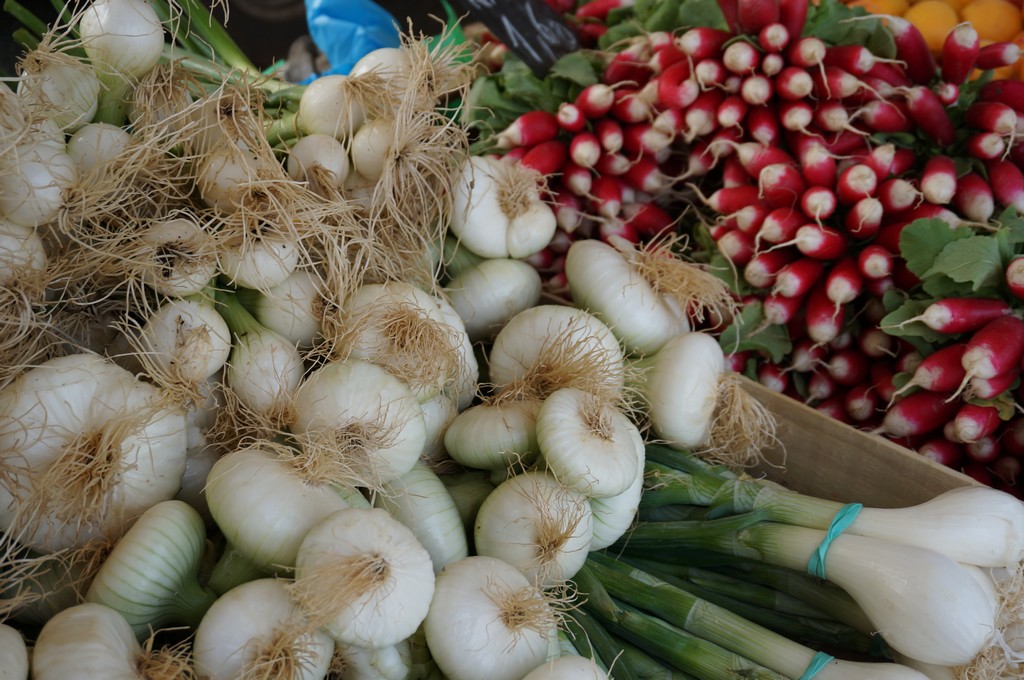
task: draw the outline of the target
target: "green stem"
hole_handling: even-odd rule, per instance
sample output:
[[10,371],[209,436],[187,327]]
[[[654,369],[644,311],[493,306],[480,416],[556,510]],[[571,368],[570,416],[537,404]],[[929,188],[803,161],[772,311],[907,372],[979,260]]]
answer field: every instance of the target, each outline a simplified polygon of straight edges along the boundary
[[31,51],[37,48],[41,41],[30,31],[22,27],[12,31],[12,38],[16,43],[21,45],[26,51]]
[[651,654],[668,662],[680,670],[702,680],[785,680],[784,676],[756,664],[707,640],[693,635],[678,627],[644,613],[629,605],[616,601],[602,585],[600,580],[593,571],[593,565],[587,564],[574,577],[581,592],[586,593],[588,598],[582,608],[600,620],[607,629]]
[[297,113],[288,111],[282,114],[281,117],[274,120],[265,129],[265,135],[270,144],[274,145],[283,143],[287,143],[297,138],[300,134],[297,123]]
[[269,574],[253,563],[244,555],[232,546],[228,545],[211,572],[208,584],[208,588],[217,594],[222,595],[238,585],[269,576]]
[[693,474],[706,473],[726,479],[737,479],[736,473],[724,466],[709,463],[690,453],[664,445],[651,443],[645,446],[646,459],[675,469]]
[[637,517],[640,522],[685,521],[695,521],[709,519],[708,515],[709,511],[706,507],[695,505],[674,504],[649,507],[644,507],[642,498]]
[[194,630],[198,625],[209,608],[218,597],[218,593],[208,588],[204,588],[195,580],[189,580],[181,584],[171,608],[173,619],[176,624],[186,625]]
[[[642,680],[694,680],[693,676],[677,671],[666,666],[634,645],[623,640],[617,641],[621,648],[620,663],[627,663],[636,670],[638,677]],[[617,678],[618,667],[614,667],[613,672]]]
[[631,665],[616,662],[621,650],[610,634],[590,614],[578,609],[565,618],[565,626],[571,637],[574,644],[581,655],[592,659],[604,668],[614,667],[614,677],[618,680],[640,680],[640,676],[634,671]]
[[123,78],[116,75],[111,75],[98,72],[97,75],[103,86],[100,93],[98,108],[92,122],[101,122],[120,127],[124,124],[128,116],[129,105],[127,99],[131,91],[131,84]]
[[179,46],[188,51],[207,58],[212,58],[212,50],[190,35],[186,22],[174,18],[167,3],[159,2],[151,2],[150,5],[156,13],[160,23],[168,29]]
[[16,0],[5,0],[3,7],[4,11],[9,14],[24,28],[33,34],[36,38],[40,38],[47,33],[48,28],[45,22],[37,17],[34,13]]
[[212,14],[206,6],[198,0],[179,0],[179,4],[188,20],[188,30],[195,32],[206,41],[218,59],[230,67],[255,75],[259,74],[259,71],[244,52],[237,44],[220,22],[215,20]]
[[216,296],[217,310],[225,321],[232,333],[237,337],[243,337],[249,333],[259,333],[265,329],[250,312],[243,305],[237,294],[223,291],[219,291]]
[[666,557],[673,551],[685,551],[695,549],[760,560],[762,556],[760,551],[747,540],[748,530],[764,518],[757,511],[724,518],[699,521],[683,521],[649,522],[635,525],[611,550],[642,557]]
[[718,645],[753,662],[790,677],[799,677],[807,668],[815,655],[815,651],[684,590],[637,569],[608,558],[596,556],[587,567],[613,597],[651,613],[665,622]]

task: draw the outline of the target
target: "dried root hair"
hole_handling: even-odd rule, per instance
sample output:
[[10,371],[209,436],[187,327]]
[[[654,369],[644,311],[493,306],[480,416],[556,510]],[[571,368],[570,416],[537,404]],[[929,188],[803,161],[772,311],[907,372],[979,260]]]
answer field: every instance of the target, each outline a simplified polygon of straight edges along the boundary
[[0,620],[13,617],[29,625],[41,625],[53,615],[64,608],[82,603],[91,582],[114,546],[114,540],[96,539],[79,548],[38,555],[23,548],[6,535],[0,536],[0,606]]
[[318,650],[312,629],[308,623],[299,618],[292,618],[279,625],[270,636],[251,642],[251,656],[241,673],[240,678],[246,680],[284,680],[301,677],[313,667],[326,650]]
[[156,631],[147,638],[142,647],[142,651],[135,660],[136,668],[140,680],[196,680],[198,675],[193,666],[192,660],[191,645],[190,640],[183,640],[169,646],[157,647],[156,639],[160,632]]
[[47,330],[49,322],[45,309],[42,291],[36,292],[34,280],[20,280],[10,285],[0,287],[0,388],[7,386],[25,367],[44,360],[48,353]]
[[339,613],[373,593],[389,590],[393,587],[395,576],[391,563],[385,555],[374,552],[342,556],[330,554],[322,555],[315,563],[305,568],[288,587],[291,598],[304,612],[311,626],[321,628],[331,623]]
[[537,577],[539,584],[550,580],[559,584],[565,580],[562,574],[558,573],[557,559],[566,544],[572,537],[581,523],[590,513],[589,498],[559,482],[557,487],[539,484],[529,485],[521,491],[524,505],[531,506],[540,512],[539,521],[534,522],[533,541],[532,546],[536,552]]
[[498,618],[500,623],[516,635],[530,631],[546,635],[562,627],[565,615],[573,598],[567,585],[545,590],[532,585],[514,589],[497,583],[492,583],[485,594],[499,611]]
[[201,84],[189,71],[173,62],[165,62],[157,65],[146,74],[135,87],[132,94],[129,116],[136,135],[144,139],[154,138],[158,139],[185,140],[195,133],[188,126],[197,127],[195,101],[203,92]]
[[764,405],[745,390],[738,375],[726,372],[719,379],[718,395],[708,442],[696,452],[705,460],[714,464],[721,464],[733,469],[749,468],[764,462],[763,452],[778,443],[777,432],[777,422],[773,414]]
[[482,386],[485,390],[490,390],[492,401],[543,401],[555,391],[562,388],[573,387],[597,396],[630,411],[628,392],[621,389],[628,369],[623,364],[611,366],[614,357],[609,349],[603,347],[591,337],[580,332],[580,327],[585,325],[585,319],[574,320],[557,334],[545,339],[533,364],[527,369],[522,377],[494,391],[492,386]]
[[208,444],[216,448],[220,455],[257,443],[268,445],[287,433],[287,427],[294,419],[294,406],[288,402],[276,413],[263,413],[249,408],[239,399],[237,393],[225,382],[221,382],[214,388],[220,390],[222,404],[217,408],[214,423],[205,434]]
[[410,66],[405,97],[412,97],[414,106],[422,110],[434,109],[451,101],[467,101],[469,90],[475,78],[483,73],[483,67],[474,57],[480,50],[451,40],[457,25],[445,26],[436,38],[429,38],[421,34],[417,35],[411,30],[402,36],[402,48],[408,57]]
[[672,299],[687,316],[702,323],[709,315],[717,322],[735,317],[738,307],[735,298],[724,281],[697,264],[686,260],[679,254],[680,248],[685,247],[686,237],[676,234],[665,234],[636,249],[629,244],[615,244],[618,249],[629,259],[641,277],[652,285],[655,291]]
[[[1018,563],[999,578],[994,578],[998,600],[998,606],[996,614],[996,629],[988,646],[969,664],[952,668],[954,676],[957,680],[997,680],[1021,677],[1024,672],[1024,623],[1024,563]],[[1008,633],[1012,639],[1007,641]]]
[[348,357],[354,353],[385,368],[416,391],[433,387],[439,390],[448,386],[460,376],[459,336],[452,326],[432,317],[416,303],[407,301],[386,300],[361,312],[347,316],[336,339],[335,350],[340,357]]

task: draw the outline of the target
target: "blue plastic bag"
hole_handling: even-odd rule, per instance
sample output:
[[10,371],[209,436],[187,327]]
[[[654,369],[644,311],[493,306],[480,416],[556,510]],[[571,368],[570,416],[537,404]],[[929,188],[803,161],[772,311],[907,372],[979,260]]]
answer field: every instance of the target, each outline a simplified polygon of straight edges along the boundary
[[[348,74],[354,64],[367,53],[379,48],[400,46],[399,24],[389,12],[370,0],[306,0],[306,13],[308,29],[313,41],[330,63],[330,69],[321,74]],[[313,81],[315,75],[305,79],[304,84]]]

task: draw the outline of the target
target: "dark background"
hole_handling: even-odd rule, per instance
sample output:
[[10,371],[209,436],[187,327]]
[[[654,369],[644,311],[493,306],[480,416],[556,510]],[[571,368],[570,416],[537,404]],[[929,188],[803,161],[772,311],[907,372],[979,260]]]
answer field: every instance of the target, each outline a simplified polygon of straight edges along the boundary
[[[235,40],[257,66],[264,68],[287,56],[288,48],[295,39],[307,33],[304,3],[300,0],[226,0],[229,7],[227,29]],[[433,17],[443,17],[444,13],[440,0],[377,0],[377,4],[389,11],[404,29],[408,19],[412,20],[414,27],[428,33],[434,33],[440,25]],[[0,73],[13,76],[15,64],[21,51],[10,36],[17,24],[7,13],[0,10]],[[49,0],[20,0],[22,4],[42,18],[50,21],[55,14]]]

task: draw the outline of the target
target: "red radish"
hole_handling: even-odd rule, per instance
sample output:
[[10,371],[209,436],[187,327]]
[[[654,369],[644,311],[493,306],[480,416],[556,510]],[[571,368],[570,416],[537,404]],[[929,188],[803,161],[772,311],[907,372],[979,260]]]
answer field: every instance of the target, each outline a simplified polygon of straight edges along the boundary
[[629,86],[615,90],[615,97],[610,114],[619,121],[625,123],[636,123],[648,120],[651,115],[651,104],[641,96],[638,89]]
[[785,53],[790,64],[803,68],[817,67],[822,64],[827,50],[825,43],[818,38],[811,36],[805,36],[791,42]]
[[789,382],[789,377],[787,373],[779,367],[770,363],[763,363],[758,367],[757,374],[758,382],[773,391],[780,393],[784,392],[788,386]]
[[840,334],[845,321],[845,307],[835,305],[826,294],[824,287],[814,287],[808,295],[806,307],[806,320],[808,336],[817,343],[827,343],[837,338]]
[[559,131],[559,124],[556,116],[549,112],[535,109],[518,117],[504,130],[495,136],[497,148],[506,149],[524,146],[531,147],[555,138]]
[[776,163],[764,167],[758,175],[758,183],[761,193],[761,198],[773,207],[795,206],[806,189],[806,185],[800,172],[795,165],[786,163]]
[[851,166],[840,173],[836,185],[836,194],[840,204],[851,205],[864,198],[872,196],[877,192],[878,182],[878,176],[872,168],[865,164],[858,163]]
[[738,24],[742,33],[755,35],[768,25],[777,22],[779,18],[779,0],[738,0],[737,7],[737,14]]
[[619,219],[609,219],[598,226],[598,237],[606,243],[614,243],[614,238],[621,239],[634,244],[639,242],[639,236],[632,225]]
[[806,256],[822,260],[834,260],[840,258],[846,251],[848,243],[844,235],[839,231],[829,227],[813,223],[800,226],[795,235],[793,241],[799,251]]
[[570,142],[569,147],[569,157],[575,165],[585,168],[590,168],[594,166],[602,156],[602,148],[599,140],[596,134],[584,131],[576,134]]
[[826,278],[824,292],[827,299],[836,306],[848,304],[860,296],[863,289],[863,277],[854,258],[849,256],[841,259],[832,266]]
[[697,62],[693,68],[693,77],[704,91],[710,88],[722,86],[725,82],[729,74],[724,65],[718,57],[708,57]]
[[1013,108],[1000,102],[992,101],[976,101],[966,110],[965,121],[971,126],[983,131],[995,132],[1004,135],[1014,134],[1017,126],[1017,113]]
[[978,99],[982,101],[996,101],[1007,105],[1019,112],[1024,112],[1024,81],[1016,80],[1005,80],[999,79],[987,83],[979,90]]
[[622,149],[624,141],[623,130],[621,125],[616,121],[608,118],[597,121],[595,124],[595,133],[599,141],[601,148],[610,153],[615,153]]
[[756,70],[761,63],[761,53],[750,43],[743,41],[737,41],[728,45],[722,53],[722,62],[726,69],[732,73],[740,75],[746,75]]
[[1011,388],[1018,379],[1020,375],[1020,370],[1013,370],[989,379],[985,379],[977,377],[973,377],[969,379],[966,391],[969,396],[973,398],[986,399],[993,399],[999,396]]
[[831,153],[837,156],[843,156],[852,155],[865,149],[865,137],[863,132],[851,130],[844,130],[838,133],[834,133],[822,140],[823,146]]
[[815,372],[808,380],[807,388],[808,392],[808,397],[813,401],[823,401],[832,398],[837,393],[837,385],[830,375],[826,372]]
[[1007,145],[1004,136],[994,132],[981,132],[969,136],[964,142],[964,149],[967,155],[986,161],[991,161],[998,160],[1004,157],[1007,149]]
[[578,196],[588,196],[591,192],[593,177],[589,169],[571,162],[566,164],[562,171],[562,184],[574,194]]
[[[711,149],[711,140],[707,138],[696,140],[690,147],[690,152],[687,161],[688,165],[686,170],[678,179],[683,179],[696,176],[702,176],[708,172],[716,166],[719,159],[714,154],[715,149]],[[748,181],[743,184],[749,184]]]
[[623,150],[632,154],[643,155],[654,155],[672,143],[672,135],[664,133],[656,129],[648,122],[623,126]]
[[872,197],[865,197],[858,201],[850,207],[844,218],[844,226],[847,233],[859,240],[865,240],[871,238],[879,231],[885,212],[882,202],[878,198]]
[[987,223],[994,213],[995,209],[995,199],[990,185],[982,176],[975,172],[969,172],[958,179],[957,193],[953,197],[953,206],[968,219],[976,222]]
[[562,231],[571,234],[582,224],[584,218],[582,212],[583,204],[579,197],[567,191],[559,191],[554,198],[554,210],[557,224]]
[[609,28],[606,24],[588,21],[577,24],[576,30],[577,34],[583,44],[589,46],[596,46],[599,39],[606,34]]
[[728,94],[738,94],[740,90],[743,81],[743,77],[735,74],[729,74],[725,80],[720,86],[722,90]]
[[752,180],[743,166],[739,159],[735,154],[731,154],[723,160],[721,171],[721,182],[723,187],[729,187],[747,185],[752,184]]
[[1015,64],[1020,59],[1021,53],[1020,47],[1016,44],[1012,42],[996,42],[983,47],[979,51],[975,64],[975,67],[981,70],[986,70],[995,69]]
[[956,440],[966,443],[976,442],[989,435],[993,434],[1001,422],[998,411],[994,406],[983,406],[969,403],[962,405],[953,420],[953,430]]
[[[890,158],[888,174],[880,172],[880,176],[886,176],[890,175],[899,176],[909,171],[916,166],[918,161],[917,155],[912,149],[906,148],[895,148],[890,145],[882,145],[872,150],[871,155],[873,157],[877,155],[883,147],[889,146],[892,150]],[[875,166],[869,161],[869,165]],[[877,168],[875,172],[879,172]]]
[[803,31],[808,10],[808,0],[778,0],[779,8],[779,23],[785,26],[790,36],[795,37],[800,36]]
[[762,221],[756,235],[755,241],[759,246],[762,241],[775,245],[791,241],[796,235],[797,230],[806,223],[804,216],[800,211],[787,207],[780,207],[772,210]]
[[723,158],[735,156],[734,152],[739,142],[744,136],[743,130],[737,126],[724,128],[718,127],[712,135],[708,138],[708,149],[714,157],[716,161]]
[[915,86],[908,89],[906,93],[908,109],[912,118],[922,131],[929,136],[941,147],[947,147],[952,145],[955,139],[955,129],[946,109],[932,89],[922,86]]
[[827,219],[835,212],[838,202],[834,192],[829,188],[822,186],[812,186],[805,191],[801,198],[800,206],[804,214],[814,220],[820,223],[822,220]]
[[817,282],[824,272],[824,265],[819,261],[809,258],[800,258],[785,265],[777,274],[772,289],[772,294],[791,298],[804,296]]
[[814,81],[809,73],[805,69],[793,66],[787,66],[778,73],[774,80],[775,91],[781,99],[793,101],[803,99],[810,96],[814,88]]
[[716,117],[718,124],[723,127],[728,127],[741,126],[749,107],[742,97],[732,95],[723,100],[716,112]]
[[804,144],[799,153],[799,161],[804,178],[809,185],[832,189],[835,185],[838,177],[838,170],[835,156],[828,151],[823,144],[813,140],[808,143]]
[[631,163],[621,175],[622,180],[629,186],[638,191],[648,194],[656,194],[665,188],[669,182],[668,178],[663,174],[658,163],[649,157],[642,157]]
[[747,142],[737,146],[737,156],[751,178],[758,178],[765,168],[772,165],[794,165],[794,159],[785,149],[775,146],[767,146],[751,142]]
[[677,46],[695,62],[708,57],[718,54],[725,42],[734,37],[731,32],[708,27],[695,27],[684,32],[677,40]]
[[614,85],[631,83],[640,85],[644,84],[650,79],[652,72],[647,63],[650,56],[636,50],[627,50],[616,54],[606,65],[601,78],[605,84]]
[[672,108],[668,108],[658,113],[651,124],[652,128],[664,134],[674,138],[683,129],[685,122],[684,114],[680,109]]
[[933,155],[926,162],[921,176],[920,185],[923,198],[931,203],[940,205],[950,203],[957,190],[957,178],[956,165],[953,159],[944,155]]
[[750,75],[743,79],[740,91],[743,100],[752,106],[758,106],[766,104],[771,100],[774,90],[773,85],[771,80],[765,76],[760,74]]
[[759,106],[750,108],[747,118],[747,130],[750,137],[765,146],[775,145],[779,141],[780,125],[774,107],[766,106]]
[[902,65],[898,65],[898,62],[894,61],[877,60],[867,75],[867,77],[873,81],[886,84],[894,88],[906,87],[913,84]]
[[632,164],[630,160],[624,155],[620,153],[604,153],[600,157],[594,167],[594,169],[598,175],[617,177],[622,175],[629,170]]
[[740,230],[730,230],[715,241],[720,253],[738,267],[745,267],[751,262],[756,252],[754,240],[752,236]]
[[880,298],[895,287],[892,276],[888,276],[873,279],[865,278],[865,291],[870,295],[876,298]]
[[906,320],[903,324],[920,321],[931,329],[944,334],[951,335],[978,331],[992,321],[1012,314],[1012,309],[1005,301],[986,298],[945,298],[930,304],[919,316]]
[[559,124],[562,129],[569,132],[578,133],[586,127],[587,119],[579,107],[572,103],[566,102],[562,102],[559,106],[556,116]]
[[883,247],[876,244],[869,244],[862,249],[858,255],[858,265],[861,272],[866,278],[873,279],[883,278],[892,275],[894,255],[889,251]]
[[1020,458],[1024,456],[1024,419],[1019,414],[1008,422],[1003,429],[1001,440],[1003,447],[1004,453]]
[[762,58],[761,67],[761,71],[765,76],[772,77],[780,73],[786,66],[784,58],[780,53],[768,53]]
[[1021,476],[1024,471],[1024,466],[1019,459],[1010,455],[1006,455],[1006,448],[1000,439],[1001,454],[992,464],[991,469],[994,474],[1010,487],[1007,491],[1013,493],[1019,498],[1021,497],[1020,489],[1017,488],[1017,481]]
[[735,223],[735,227],[750,234],[755,234],[760,230],[770,214],[773,212],[767,205],[761,202],[757,202],[749,205],[729,215],[729,219]]
[[1024,255],[1017,255],[1006,265],[1004,276],[1007,287],[1010,293],[1015,297],[1019,299],[1024,299]]
[[895,367],[896,371],[903,373],[913,373],[923,360],[923,355],[915,349],[907,349],[898,355]]
[[876,59],[873,53],[861,45],[853,44],[849,45],[838,45],[827,48],[823,61],[826,66],[834,66],[859,77],[867,75],[875,65]]
[[959,407],[958,402],[950,399],[950,393],[922,390],[908,395],[893,404],[888,408],[881,427],[882,431],[890,435],[900,437],[927,434],[941,429],[955,414]]
[[1005,315],[991,320],[975,332],[967,342],[967,349],[961,361],[968,377],[977,377],[990,379],[1019,367],[1021,360],[1024,355],[1024,322],[1015,316]]
[[785,326],[796,319],[804,302],[804,298],[800,296],[789,297],[776,294],[768,294],[762,301],[762,310],[766,324]]
[[759,201],[759,191],[756,186],[749,185],[745,186],[717,189],[710,197],[702,200],[713,210],[724,215],[731,214]]
[[549,271],[555,259],[554,253],[550,249],[546,248],[530,256],[522,259],[527,263],[539,271]]
[[655,204],[650,202],[632,203],[623,205],[622,215],[627,223],[635,229],[638,234],[644,237],[651,237],[662,233],[669,229],[676,223],[676,219]]
[[837,394],[813,406],[815,410],[839,422],[848,424],[851,423],[849,416],[846,410],[842,396]]
[[555,232],[547,247],[550,250],[557,255],[562,255],[566,253],[575,240],[574,236],[566,230],[559,228]]
[[725,370],[737,373],[742,373],[746,368],[747,363],[753,356],[749,350],[729,353],[724,355],[725,363]]
[[945,106],[949,107],[955,105],[959,99],[960,93],[960,89],[958,85],[947,82],[943,82],[936,85],[934,89],[939,99]]
[[745,266],[743,272],[744,280],[755,288],[771,288],[779,271],[786,265],[796,259],[793,253],[788,249],[757,252]]
[[699,83],[692,76],[690,62],[685,60],[673,64],[657,77],[657,94],[659,102],[665,107],[680,108],[686,108],[695,100],[700,91]]
[[852,387],[847,390],[843,397],[844,406],[852,421],[862,423],[870,420],[880,413],[881,404],[877,393],[871,384],[860,384]]
[[796,371],[801,372],[808,372],[816,370],[824,365],[827,352],[825,347],[812,341],[808,338],[803,338],[794,342],[793,349],[790,355],[791,368]]
[[806,132],[814,119],[814,110],[808,102],[802,101],[781,101],[778,105],[778,122],[787,130],[792,130],[796,132]]
[[609,219],[614,218],[619,214],[623,202],[622,191],[622,186],[617,178],[599,175],[593,179],[591,194],[594,206],[599,214]]
[[516,147],[511,149],[499,158],[500,160],[506,163],[519,163],[529,150],[529,147]]
[[861,331],[857,338],[858,346],[863,354],[867,357],[876,359],[891,356],[894,350],[894,346],[893,337],[878,328],[868,328]]
[[944,81],[958,85],[962,84],[973,69],[980,49],[980,40],[977,32],[970,23],[965,22],[960,24],[947,34],[943,45],[941,57],[941,73]]
[[908,180],[900,178],[890,178],[882,182],[878,189],[878,196],[884,212],[891,215],[909,209],[918,203],[922,198],[922,194],[914,184]]
[[710,135],[718,126],[716,113],[719,106],[726,97],[725,93],[717,89],[713,89],[701,93],[693,103],[685,112],[685,123],[684,127],[686,140],[691,141],[697,137]]
[[915,125],[909,113],[908,107],[902,102],[898,100],[887,100],[877,99],[869,102],[858,110],[858,118],[866,128],[874,132],[890,133],[912,131]]
[[672,66],[676,64],[687,60],[687,55],[672,43],[662,47],[655,46],[655,51],[647,65],[655,75],[659,75]]
[[786,25],[779,23],[772,23],[763,27],[758,34],[758,44],[766,53],[780,52],[788,45],[790,38],[790,33]]
[[992,486],[995,482],[994,476],[988,468],[984,464],[978,463],[972,460],[972,462],[961,467],[961,472],[971,478],[976,482],[986,486]]
[[647,35],[647,40],[651,48],[658,52],[666,49],[677,49],[674,44],[674,36],[667,31],[656,31]]
[[917,452],[921,455],[940,464],[950,467],[954,467],[958,465],[963,456],[964,452],[962,445],[950,441],[943,437],[937,437],[926,442],[917,448]]
[[848,348],[835,351],[830,358],[827,365],[829,374],[838,385],[851,387],[860,383],[867,379],[869,372],[869,361],[858,349]]
[[835,66],[827,66],[819,71],[812,72],[813,92],[815,97],[822,100],[839,99],[845,99],[851,97],[859,92],[863,85],[862,81],[852,74]]
[[1013,162],[1009,160],[990,161],[986,165],[989,176],[989,183],[992,189],[994,199],[999,204],[1005,206],[1013,206],[1020,212],[1024,213],[1024,172]]
[[[998,459],[1001,453],[1001,447],[998,440],[993,435],[988,435],[976,441],[966,443],[965,450],[969,458],[976,463],[981,464],[986,464],[991,463]],[[993,485],[990,481],[989,486]]]
[[581,5],[575,10],[575,16],[580,19],[595,19],[604,22],[611,11],[617,9],[634,5],[635,0],[591,0],[591,1]]
[[920,85],[930,83],[937,71],[936,61],[921,31],[912,23],[901,17],[887,16],[886,21],[887,26],[893,37],[896,49],[896,58],[905,64],[906,73],[913,83]]
[[554,139],[534,146],[524,155],[520,162],[524,166],[533,169],[543,175],[550,175],[560,171],[564,166],[568,157],[568,146],[560,140]]

